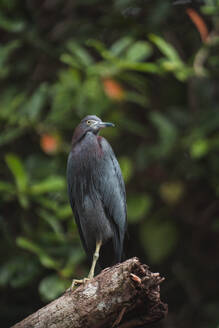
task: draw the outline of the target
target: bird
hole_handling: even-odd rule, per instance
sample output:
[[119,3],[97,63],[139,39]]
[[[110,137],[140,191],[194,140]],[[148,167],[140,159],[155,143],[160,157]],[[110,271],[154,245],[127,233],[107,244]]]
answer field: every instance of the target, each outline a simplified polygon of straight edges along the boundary
[[[68,194],[71,206],[78,229],[81,241],[91,265],[87,280],[92,278],[103,269],[111,266],[120,262],[123,255],[123,246],[127,225],[126,195],[125,186],[120,166],[110,145],[106,139],[99,135],[100,129],[116,126],[112,123],[104,122],[95,115],[87,115],[79,124],[75,129],[73,135],[71,149],[67,162],[67,176]],[[73,280],[73,287],[75,283],[80,283],[85,280]]]

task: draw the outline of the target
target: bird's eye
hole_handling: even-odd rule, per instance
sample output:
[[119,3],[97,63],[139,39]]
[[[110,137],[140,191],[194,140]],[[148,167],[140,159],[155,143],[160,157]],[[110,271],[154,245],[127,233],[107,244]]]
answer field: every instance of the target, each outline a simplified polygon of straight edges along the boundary
[[87,120],[87,125],[90,125],[91,124],[91,120]]

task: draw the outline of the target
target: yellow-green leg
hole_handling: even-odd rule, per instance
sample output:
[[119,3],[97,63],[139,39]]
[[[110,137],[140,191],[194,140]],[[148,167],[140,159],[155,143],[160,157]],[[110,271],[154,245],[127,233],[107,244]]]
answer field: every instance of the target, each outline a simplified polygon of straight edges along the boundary
[[96,247],[95,252],[93,255],[93,259],[91,267],[89,273],[88,278],[80,279],[81,280],[75,279],[73,280],[70,289],[72,290],[76,285],[85,283],[86,282],[94,277],[94,272],[97,261],[99,257],[99,254],[102,243],[103,242],[99,241],[96,243]]
[[93,259],[90,271],[88,277],[88,279],[92,279],[94,276],[94,272],[97,261],[99,257],[99,254],[102,243],[103,242],[99,241],[96,243],[96,247],[95,252],[93,256]]

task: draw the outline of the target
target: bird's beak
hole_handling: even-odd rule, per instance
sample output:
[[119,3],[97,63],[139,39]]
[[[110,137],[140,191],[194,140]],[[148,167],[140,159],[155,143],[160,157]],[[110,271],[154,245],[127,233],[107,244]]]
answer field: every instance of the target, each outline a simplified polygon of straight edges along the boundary
[[111,127],[115,127],[115,124],[108,122],[98,122],[97,127],[100,128]]

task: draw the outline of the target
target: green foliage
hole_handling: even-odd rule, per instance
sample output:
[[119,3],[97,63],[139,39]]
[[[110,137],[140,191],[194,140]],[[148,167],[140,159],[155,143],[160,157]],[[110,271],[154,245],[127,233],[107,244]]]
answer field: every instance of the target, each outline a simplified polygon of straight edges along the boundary
[[191,75],[192,75],[192,69],[187,66],[180,58],[180,57],[175,49],[168,43],[162,38],[158,36],[152,34],[151,36],[150,34],[150,40],[155,44],[165,57],[160,60],[159,61],[161,69],[162,69],[167,72],[173,72],[177,79],[184,81],[185,80]]
[[41,282],[39,286],[39,291],[41,295],[43,300],[48,302],[56,298],[62,294],[68,287],[69,281],[64,280],[57,276],[58,275],[53,274],[44,278]]
[[[177,326],[179,316],[183,326],[206,327],[206,322],[213,327],[218,320],[217,302],[218,288],[217,280],[219,269],[217,258],[218,228],[219,161],[218,153],[219,143],[218,78],[219,74],[218,1],[206,0],[203,5],[193,7],[201,18],[192,21],[185,6],[162,1],[144,1],[116,0],[112,2],[103,2],[99,0],[76,2],[56,0],[44,5],[34,1],[5,0],[0,2],[0,25],[2,40],[0,47],[0,144],[1,148],[0,193],[1,210],[0,217],[1,248],[0,283],[3,307],[11,310],[10,316],[2,311],[1,320],[2,326],[11,326],[23,313],[39,307],[36,291],[44,302],[48,302],[62,293],[70,284],[72,278],[80,278],[86,275],[88,268],[67,196],[66,175],[66,164],[73,130],[81,118],[87,114],[96,114],[106,121],[113,121],[117,128],[100,132],[110,141],[120,163],[126,185],[129,234],[127,256],[131,254],[137,256],[167,277],[165,284],[165,297],[173,310],[171,316],[171,324]],[[203,44],[200,34],[206,26],[210,33]],[[13,299],[16,303],[13,307],[10,303]],[[25,304],[22,309],[16,304]]]
[[138,41],[131,45],[130,46],[126,54],[126,59],[131,61],[136,62],[142,61],[144,60],[152,54],[152,49],[149,43],[141,41]]
[[40,272],[40,269],[36,262],[30,260],[30,257],[22,256],[18,256],[20,257],[13,257],[8,261],[0,268],[0,286],[10,285],[8,286],[15,288],[19,288],[24,287],[32,282]]
[[28,206],[28,199],[27,201],[26,195],[28,180],[25,169],[23,166],[22,162],[20,160],[16,155],[12,154],[8,154],[7,156],[6,154],[5,160],[14,177],[17,189],[17,193],[18,197],[20,203],[24,208]]
[[151,202],[150,197],[145,194],[134,194],[130,197],[128,197],[127,202],[128,218],[129,222],[136,222],[143,218],[143,216],[147,214],[151,206]]
[[59,267],[59,263],[58,262],[53,260],[44,250],[44,249],[39,246],[26,238],[20,237],[18,238],[17,238],[16,242],[18,246],[31,252],[35,254],[39,257],[39,260],[43,266],[47,268],[51,268],[55,269]]
[[192,157],[196,158],[200,158],[206,155],[208,151],[209,147],[207,142],[208,141],[204,139],[201,139],[194,141],[192,145],[191,144],[190,152]]
[[143,246],[148,255],[148,257],[151,263],[159,263],[169,256],[175,249],[178,236],[178,231],[176,227],[172,221],[163,221],[154,219],[150,219],[145,221],[141,230],[140,234]]
[[177,136],[177,129],[173,123],[165,117],[159,113],[153,112],[155,113],[152,112],[150,116],[151,120],[158,131],[160,140],[158,149],[157,154],[159,154],[159,156],[163,156],[168,155],[168,154],[172,149],[176,142]]
[[40,86],[29,98],[22,109],[22,114],[25,116],[29,123],[33,123],[31,124],[37,123],[40,118],[40,114],[44,107],[47,99],[47,93],[48,89],[47,84],[43,83]]
[[[8,60],[10,56],[13,52],[15,50],[20,46],[20,42],[18,40],[14,40],[12,41],[7,43],[7,45],[1,46],[0,47],[0,78],[5,78],[9,75],[10,69],[10,65],[8,64]],[[4,20],[2,23],[1,16],[0,14],[0,22],[1,20],[0,27]]]
[[[119,158],[119,162],[121,169],[123,177],[125,182],[128,182],[130,179],[133,173],[133,164],[131,160],[127,157],[124,156]],[[1,189],[1,184],[0,187]]]
[[50,192],[54,192],[58,190],[62,190],[65,189],[65,180],[63,177],[55,176],[51,176],[41,181],[40,181],[34,184],[30,187],[30,191],[32,195],[39,195],[44,194]]
[[171,205],[171,204],[175,204],[179,202],[182,198],[184,191],[184,186],[182,182],[178,181],[172,181],[174,182],[170,182],[162,183],[160,187],[160,194],[162,199],[167,203]]

